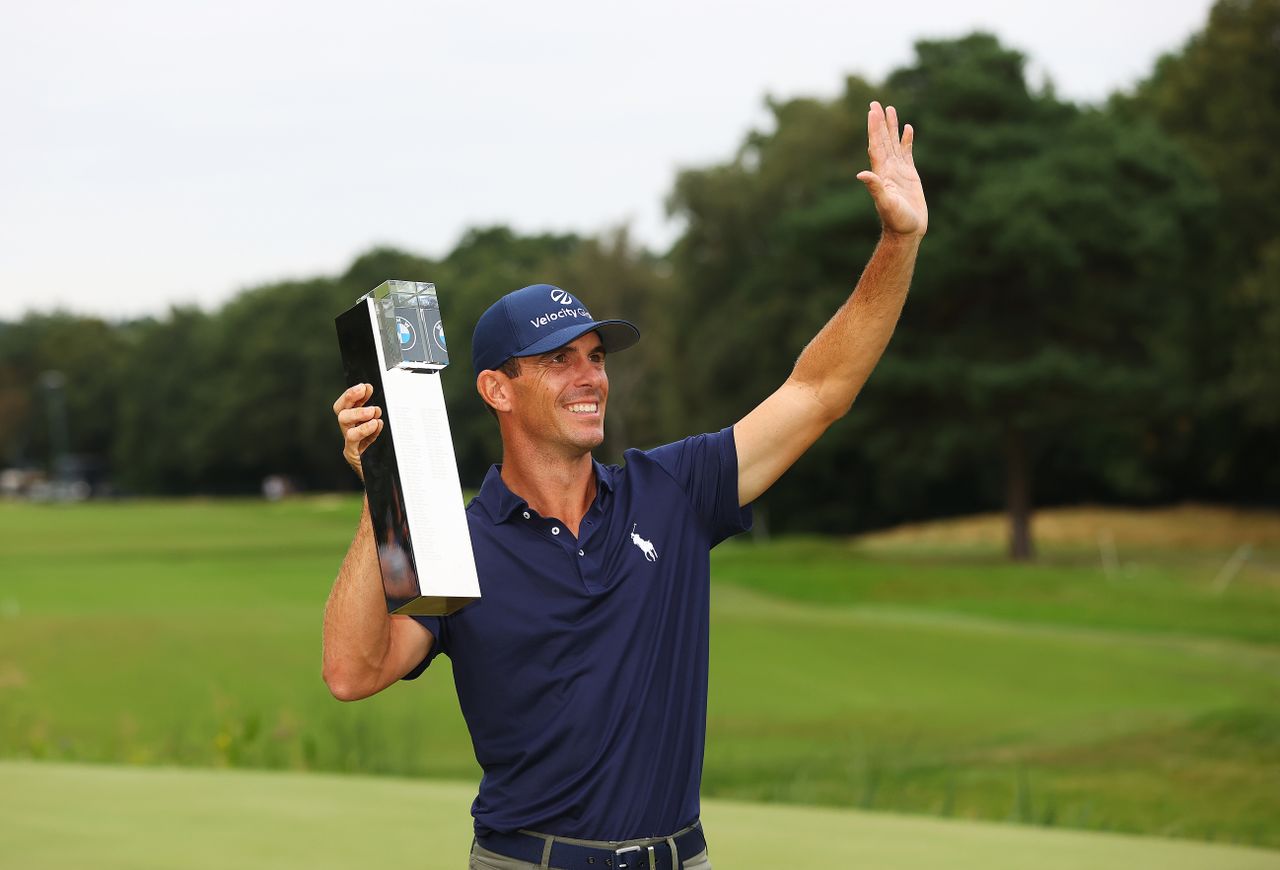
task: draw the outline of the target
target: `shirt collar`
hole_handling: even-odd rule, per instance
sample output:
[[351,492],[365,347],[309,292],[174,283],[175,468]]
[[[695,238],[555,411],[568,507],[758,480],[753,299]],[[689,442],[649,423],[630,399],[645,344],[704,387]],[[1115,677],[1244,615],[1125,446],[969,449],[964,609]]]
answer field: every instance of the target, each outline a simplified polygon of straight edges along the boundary
[[[493,464],[486,475],[476,499],[490,516],[494,523],[501,523],[512,519],[514,515],[527,509],[527,502],[508,488],[501,476],[501,464]],[[597,499],[601,488],[612,493],[614,468],[600,463],[593,457],[592,461],[598,485]]]

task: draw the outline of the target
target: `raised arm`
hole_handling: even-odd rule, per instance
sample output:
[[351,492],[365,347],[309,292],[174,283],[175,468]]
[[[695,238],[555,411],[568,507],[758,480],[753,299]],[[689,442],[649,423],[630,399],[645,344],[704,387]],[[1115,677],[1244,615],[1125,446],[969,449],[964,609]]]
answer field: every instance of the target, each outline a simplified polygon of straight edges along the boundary
[[758,498],[838,419],[846,413],[887,346],[902,310],[922,237],[927,229],[928,214],[921,184],[912,156],[913,129],[907,124],[900,137],[896,110],[873,102],[868,113],[868,151],[872,168],[857,175],[871,193],[882,223],[882,236],[851,296],[805,348],[785,383],[734,426],[739,468],[739,502],[744,505]]
[[[365,500],[356,535],[342,563],[325,608],[323,640],[323,677],[333,695],[343,701],[357,700],[376,693],[396,682],[424,659],[435,640],[430,631],[410,617],[387,613],[369,506]],[[344,456],[363,480],[360,456],[383,429],[377,409],[363,407],[373,389],[361,383],[344,392],[333,406],[344,438]]]

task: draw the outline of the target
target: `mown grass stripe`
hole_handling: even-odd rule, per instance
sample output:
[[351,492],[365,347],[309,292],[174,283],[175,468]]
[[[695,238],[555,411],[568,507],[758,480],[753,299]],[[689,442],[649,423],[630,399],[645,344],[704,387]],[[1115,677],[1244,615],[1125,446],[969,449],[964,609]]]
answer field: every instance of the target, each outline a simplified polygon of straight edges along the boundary
[[[470,841],[470,784],[328,775],[0,762],[0,866],[51,870],[94,868],[307,868],[311,870],[373,866],[462,868]],[[1280,852],[1155,838],[1072,832],[976,822],[950,821],[855,811],[708,800],[703,812],[716,868],[876,867],[880,870],[969,869],[1114,870],[1156,866],[1165,870],[1261,870],[1280,866]]]

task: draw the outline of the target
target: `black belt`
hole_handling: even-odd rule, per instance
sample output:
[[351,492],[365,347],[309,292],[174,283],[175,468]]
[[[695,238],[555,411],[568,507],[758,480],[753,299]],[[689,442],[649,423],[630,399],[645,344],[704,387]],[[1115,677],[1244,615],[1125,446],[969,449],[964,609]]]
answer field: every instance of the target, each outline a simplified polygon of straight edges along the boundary
[[597,846],[581,845],[550,836],[527,832],[505,833],[494,832],[477,838],[478,844],[488,851],[531,864],[541,865],[547,841],[552,841],[548,866],[560,870],[679,870],[682,861],[695,856],[706,849],[706,842],[699,822],[673,836],[679,858],[672,854],[667,837],[625,841],[620,844],[599,842]]

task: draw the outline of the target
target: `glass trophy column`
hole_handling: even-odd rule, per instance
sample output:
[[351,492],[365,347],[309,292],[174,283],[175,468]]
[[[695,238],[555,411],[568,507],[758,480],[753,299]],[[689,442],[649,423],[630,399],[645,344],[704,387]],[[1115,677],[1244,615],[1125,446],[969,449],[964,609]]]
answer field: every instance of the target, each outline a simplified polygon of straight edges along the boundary
[[372,383],[373,393],[365,404],[382,408],[383,430],[360,458],[389,613],[441,616],[452,612],[481,597],[439,372],[448,365],[447,345],[434,284],[392,280],[384,282],[335,319],[347,384]]

